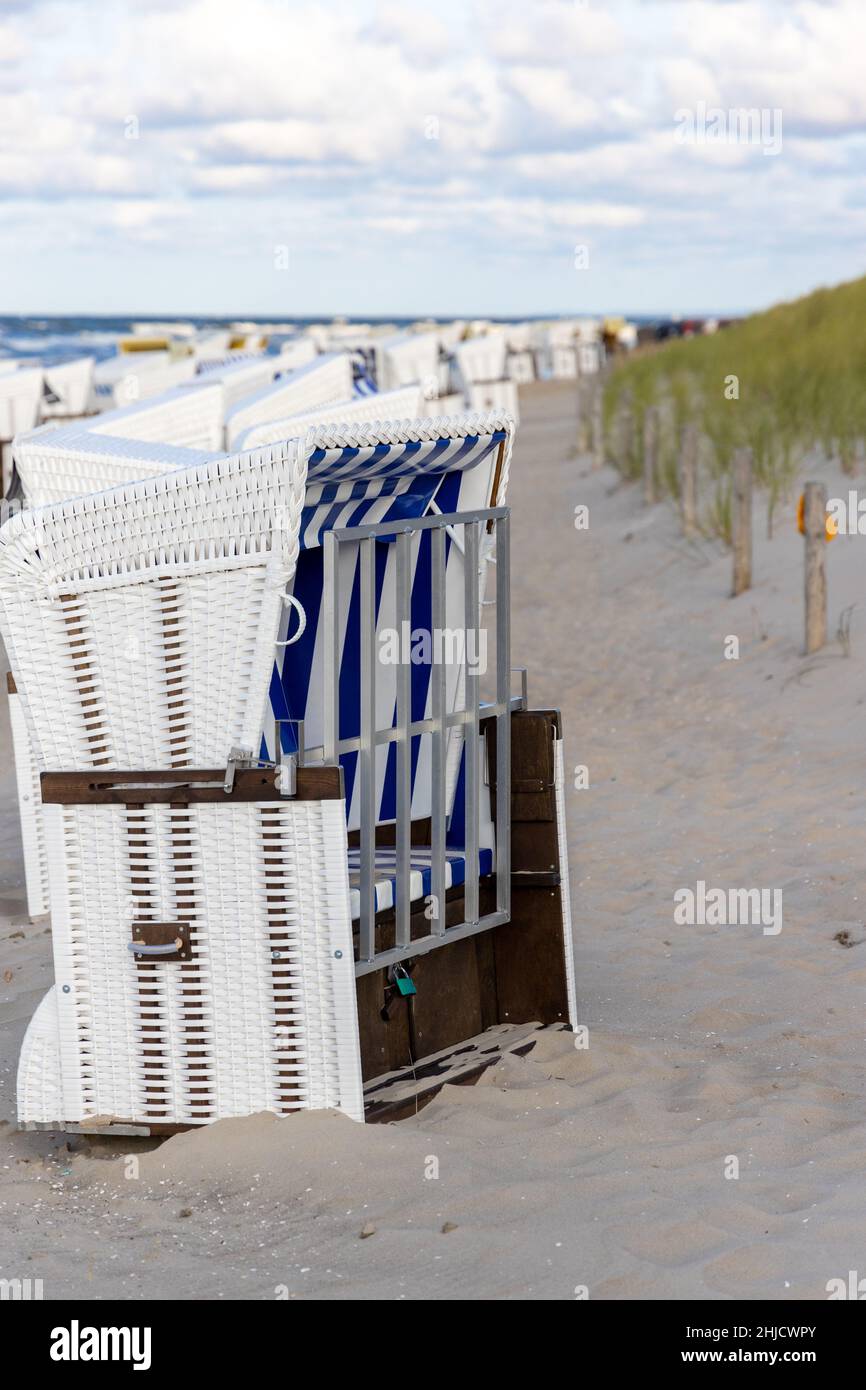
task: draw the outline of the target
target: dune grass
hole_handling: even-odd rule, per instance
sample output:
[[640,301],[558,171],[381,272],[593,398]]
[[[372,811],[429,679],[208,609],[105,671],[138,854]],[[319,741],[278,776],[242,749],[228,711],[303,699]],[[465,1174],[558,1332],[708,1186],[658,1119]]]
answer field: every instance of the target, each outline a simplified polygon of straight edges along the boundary
[[676,497],[678,444],[682,424],[688,419],[696,419],[701,436],[701,523],[708,532],[730,539],[730,463],[737,446],[752,447],[755,483],[766,490],[770,529],[776,504],[790,489],[804,456],[818,446],[853,473],[866,431],[866,282],[866,277],[757,314],[713,335],[678,340],[640,352],[612,370],[605,387],[604,414],[608,456],[628,478],[638,478],[642,469],[643,413],[651,403],[659,408],[658,487]]

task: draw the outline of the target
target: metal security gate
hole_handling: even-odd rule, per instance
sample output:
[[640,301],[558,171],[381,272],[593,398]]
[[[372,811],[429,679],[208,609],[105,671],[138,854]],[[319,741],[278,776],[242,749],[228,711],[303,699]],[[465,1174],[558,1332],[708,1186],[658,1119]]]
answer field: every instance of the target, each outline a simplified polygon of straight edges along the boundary
[[[504,924],[510,919],[510,639],[509,510],[500,507],[331,530],[324,537],[324,762],[335,764],[344,753],[357,752],[360,801],[360,895],[358,976],[386,967],[452,941]],[[405,660],[398,665],[394,727],[376,729],[377,635],[375,580],[376,540],[393,537],[396,550],[396,632],[411,624],[411,538],[424,530],[431,533],[431,627],[434,633],[446,631],[446,532],[462,547],[464,558],[463,616],[464,652],[468,650],[468,634],[480,634],[480,568],[483,538],[492,532],[496,562],[496,665],[495,700],[481,704],[479,671],[466,661],[463,709],[446,710],[446,666],[441,643],[431,639],[430,717],[411,719],[411,668]],[[411,939],[411,740],[418,735],[431,736],[431,893],[435,906],[429,934]],[[395,907],[395,947],[377,954],[375,946],[376,883],[376,750],[391,743],[396,744]],[[340,547],[357,543],[360,557],[360,735],[341,740],[339,691],[341,662],[339,574]],[[449,731],[460,728],[464,753],[465,835],[464,921],[446,928],[446,756]],[[483,739],[480,718],[496,719],[495,911],[479,915],[479,771]]]

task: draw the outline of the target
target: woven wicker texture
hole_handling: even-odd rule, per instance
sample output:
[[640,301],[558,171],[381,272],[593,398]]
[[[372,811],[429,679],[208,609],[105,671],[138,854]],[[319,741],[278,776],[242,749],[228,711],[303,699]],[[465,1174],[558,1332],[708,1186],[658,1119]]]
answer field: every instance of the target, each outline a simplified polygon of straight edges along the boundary
[[[339,1106],[360,1120],[362,1107],[343,802],[209,806],[45,806],[57,987],[27,1031],[19,1078],[19,1113],[23,1121],[80,1122],[108,1116],[128,1122],[202,1123],[263,1108],[282,1112],[302,1106]],[[223,766],[231,746],[257,747],[285,590],[295,572],[307,453],[296,441],[19,515],[0,530],[0,620],[37,761],[43,769]],[[189,962],[137,961],[129,949],[134,921],[188,922],[193,956]],[[56,1044],[51,1042],[51,1007],[56,1015]]]
[[9,707],[25,868],[25,876],[28,914],[33,917],[47,913],[49,909],[48,884],[48,867],[38,769],[31,744],[18,693],[9,693]]

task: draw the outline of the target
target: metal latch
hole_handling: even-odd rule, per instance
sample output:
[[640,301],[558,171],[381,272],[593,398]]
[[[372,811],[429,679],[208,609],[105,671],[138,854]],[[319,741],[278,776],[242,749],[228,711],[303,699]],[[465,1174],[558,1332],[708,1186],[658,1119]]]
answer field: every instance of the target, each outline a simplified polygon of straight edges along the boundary
[[226,766],[224,785],[224,790],[227,795],[233,790],[236,771],[240,768],[252,767],[254,761],[252,751],[235,746],[230,749],[230,751]]
[[298,754],[289,754],[282,756],[276,767],[275,785],[282,796],[292,797],[296,795],[297,787]]

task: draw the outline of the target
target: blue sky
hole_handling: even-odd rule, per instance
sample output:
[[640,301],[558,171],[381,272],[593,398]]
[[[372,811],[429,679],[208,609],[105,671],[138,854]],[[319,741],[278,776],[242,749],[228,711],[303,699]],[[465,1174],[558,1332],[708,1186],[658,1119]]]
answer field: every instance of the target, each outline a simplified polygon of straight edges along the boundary
[[[865,0],[381,0],[0,0],[0,312],[309,315],[468,314],[738,312],[862,274],[866,241]],[[679,113],[702,109],[749,109],[780,112],[781,149],[770,155],[756,142],[680,138]]]

